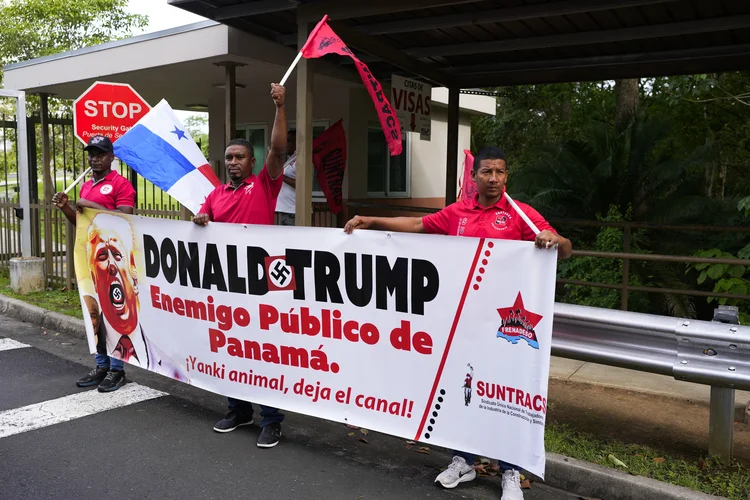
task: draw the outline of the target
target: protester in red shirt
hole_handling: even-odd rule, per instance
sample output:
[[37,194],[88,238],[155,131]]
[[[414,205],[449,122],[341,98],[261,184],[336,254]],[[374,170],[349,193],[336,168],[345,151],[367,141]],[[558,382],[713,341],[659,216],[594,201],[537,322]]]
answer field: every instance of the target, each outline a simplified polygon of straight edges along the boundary
[[[72,224],[76,225],[76,214],[86,208],[114,211],[133,215],[136,193],[129,180],[110,168],[114,158],[112,141],[105,136],[93,136],[84,149],[88,154],[88,161],[93,177],[82,185],[75,210],[69,204],[69,197],[63,192],[57,192],[50,201],[61,210]],[[110,392],[119,389],[125,382],[124,364],[120,359],[107,356],[105,335],[100,334],[97,327],[97,342],[96,367],[75,383],[80,387],[89,387],[97,385],[100,392]],[[100,314],[97,308],[96,315]]]
[[[350,233],[355,229],[375,229],[398,232],[424,233],[501,239],[534,241],[537,248],[558,248],[558,258],[568,258],[572,252],[572,242],[557,233],[538,212],[528,205],[517,203],[519,207],[539,229],[540,233],[535,235],[533,231],[508,202],[504,195],[508,172],[506,160],[503,151],[495,147],[488,147],[479,152],[474,159],[472,178],[477,183],[478,195],[472,200],[456,202],[436,213],[421,218],[403,217],[388,218],[356,216],[345,224],[345,232]],[[474,480],[477,474],[473,466],[475,459],[474,455],[456,450],[451,464],[434,480],[447,488],[455,488],[459,483]],[[498,462],[503,472],[502,482],[503,492],[501,500],[523,500],[519,473],[516,466],[502,462]]]
[[[283,168],[286,156],[287,130],[287,120],[285,106],[285,89],[282,85],[272,84],[271,96],[276,106],[276,111],[271,140],[271,147],[262,170],[257,176],[252,173],[256,161],[252,146],[246,139],[235,139],[230,141],[225,153],[225,163],[230,182],[225,185],[217,186],[209,195],[192,222],[202,227],[211,222],[218,222],[248,224],[274,224],[274,215],[277,199],[283,183]],[[214,425],[215,432],[230,432],[242,425],[249,425],[253,423],[253,408],[250,402],[229,398],[229,413]],[[261,406],[261,432],[257,441],[257,447],[268,448],[278,445],[281,434],[281,423],[284,417],[276,408]]]

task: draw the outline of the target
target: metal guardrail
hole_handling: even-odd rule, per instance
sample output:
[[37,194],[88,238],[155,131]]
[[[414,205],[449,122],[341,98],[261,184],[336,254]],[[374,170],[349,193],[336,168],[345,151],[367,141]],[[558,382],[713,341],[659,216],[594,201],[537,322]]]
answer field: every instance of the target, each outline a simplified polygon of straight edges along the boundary
[[709,453],[718,456],[728,464],[732,455],[735,403],[735,389],[750,390],[750,327],[727,323],[691,320],[583,306],[556,303],[552,339],[552,354],[561,357],[671,376],[678,380],[711,386],[709,437]]
[[[641,286],[630,284],[631,271],[630,266],[631,261],[649,261],[653,262],[694,264],[696,263],[750,266],[750,259],[730,259],[689,256],[636,253],[631,252],[632,230],[649,229],[664,231],[743,233],[750,234],[750,226],[710,226],[688,225],[662,225],[628,221],[600,221],[569,219],[550,218],[549,222],[557,226],[602,228],[607,227],[614,227],[623,229],[623,252],[606,252],[579,250],[574,249],[572,257],[576,258],[587,257],[615,260],[621,260],[623,264],[620,283],[606,283],[568,279],[558,279],[557,284],[616,290],[620,292],[620,309],[627,310],[631,292],[680,295],[699,297],[708,297],[720,299],[750,300],[750,294],[744,294],[683,288],[668,288],[649,286]],[[395,213],[420,214],[428,214],[436,212],[437,208],[418,207],[414,206],[348,202],[347,206],[351,211],[350,216],[357,215],[364,210],[375,210]]]

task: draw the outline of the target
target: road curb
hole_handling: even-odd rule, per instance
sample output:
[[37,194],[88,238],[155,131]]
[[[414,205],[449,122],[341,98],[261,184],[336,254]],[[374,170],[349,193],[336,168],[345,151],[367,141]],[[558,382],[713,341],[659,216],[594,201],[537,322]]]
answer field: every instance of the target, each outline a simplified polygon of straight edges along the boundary
[[[709,495],[641,476],[635,476],[594,464],[555,454],[547,453],[545,484],[584,496],[607,500],[637,500],[650,499],[671,500],[706,500],[724,498]],[[0,313],[45,328],[81,339],[86,339],[85,329],[83,320],[47,310],[0,294]]]
[[594,464],[555,454],[548,453],[546,461],[545,484],[568,491],[572,491],[579,495],[607,500],[639,500],[648,499],[671,500],[701,500],[720,499],[724,497],[710,495],[641,476],[633,475]]
[[82,339],[86,339],[85,329],[83,320],[58,313],[15,299],[0,294],[0,313],[20,320],[24,322],[35,324],[41,327],[70,335]]

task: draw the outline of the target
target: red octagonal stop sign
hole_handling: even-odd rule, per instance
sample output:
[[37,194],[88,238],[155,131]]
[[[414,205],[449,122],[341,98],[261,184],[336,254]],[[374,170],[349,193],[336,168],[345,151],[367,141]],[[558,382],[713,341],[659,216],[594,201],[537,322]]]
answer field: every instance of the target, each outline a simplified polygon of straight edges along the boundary
[[96,82],[74,101],[74,131],[77,138],[86,144],[92,136],[101,135],[108,137],[113,143],[126,132],[141,118],[150,110],[150,106],[130,85],[118,83]]

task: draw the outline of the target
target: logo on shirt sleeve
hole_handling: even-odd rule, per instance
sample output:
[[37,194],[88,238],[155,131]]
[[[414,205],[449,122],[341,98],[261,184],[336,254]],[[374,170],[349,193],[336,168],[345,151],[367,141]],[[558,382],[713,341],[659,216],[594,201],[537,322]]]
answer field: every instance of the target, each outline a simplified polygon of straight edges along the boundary
[[108,184],[104,185],[103,184],[100,188],[100,192],[102,195],[106,195],[110,194],[113,190],[113,189],[112,185]]
[[268,287],[269,291],[292,291],[296,289],[296,282],[294,272],[294,268],[286,264],[285,256],[273,256],[265,258],[266,273],[268,281]]

